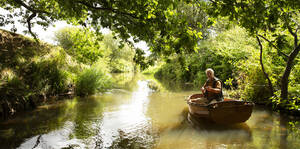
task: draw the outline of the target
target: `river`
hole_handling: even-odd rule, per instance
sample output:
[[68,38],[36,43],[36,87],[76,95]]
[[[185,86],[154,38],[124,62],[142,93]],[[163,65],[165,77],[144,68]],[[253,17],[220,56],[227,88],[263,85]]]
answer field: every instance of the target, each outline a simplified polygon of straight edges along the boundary
[[187,105],[185,99],[190,95],[198,91],[177,91],[175,92],[164,90],[157,86],[155,81],[147,78],[140,77],[124,85],[124,88],[112,90],[106,93],[83,98],[76,97],[72,99],[61,100],[38,107],[36,110],[22,113],[15,118],[0,123],[0,148],[7,149],[11,148],[30,149],[34,148],[39,149],[83,148],[132,149],[210,149],[236,148],[238,149],[287,148],[298,148],[300,145],[300,140],[299,119],[293,117],[283,116],[271,111],[264,107],[256,106],[249,120],[242,124],[229,126],[201,123],[193,123],[189,117]]

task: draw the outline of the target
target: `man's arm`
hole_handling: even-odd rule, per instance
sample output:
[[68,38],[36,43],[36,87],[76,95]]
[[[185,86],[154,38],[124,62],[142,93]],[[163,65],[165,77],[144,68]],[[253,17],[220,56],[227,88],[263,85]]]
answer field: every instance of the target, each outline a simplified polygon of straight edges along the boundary
[[204,94],[206,90],[205,87],[206,89],[206,81],[205,83],[202,87],[202,89],[201,87],[202,94]]
[[211,86],[209,86],[205,89],[210,92],[216,93],[220,93],[221,91],[221,81],[217,81],[216,86],[216,88],[212,88]]

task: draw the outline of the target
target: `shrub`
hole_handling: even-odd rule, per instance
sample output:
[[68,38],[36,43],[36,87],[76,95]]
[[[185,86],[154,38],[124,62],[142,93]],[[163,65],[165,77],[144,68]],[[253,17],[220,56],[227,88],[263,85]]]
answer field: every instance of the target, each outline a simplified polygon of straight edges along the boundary
[[94,66],[93,67],[83,70],[78,76],[75,84],[76,88],[76,94],[80,96],[82,96],[94,94],[97,92],[102,92],[110,88],[111,88],[112,84],[111,78],[107,75],[105,73],[101,68]]

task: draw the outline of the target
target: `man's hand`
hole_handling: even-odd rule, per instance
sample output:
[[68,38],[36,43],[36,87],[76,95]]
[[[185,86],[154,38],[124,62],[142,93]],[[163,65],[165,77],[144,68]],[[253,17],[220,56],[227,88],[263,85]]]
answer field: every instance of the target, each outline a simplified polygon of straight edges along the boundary
[[207,86],[206,89],[207,91],[212,92],[213,90],[214,89],[210,86]]
[[206,93],[204,92],[206,91],[204,87],[201,88],[202,94]]

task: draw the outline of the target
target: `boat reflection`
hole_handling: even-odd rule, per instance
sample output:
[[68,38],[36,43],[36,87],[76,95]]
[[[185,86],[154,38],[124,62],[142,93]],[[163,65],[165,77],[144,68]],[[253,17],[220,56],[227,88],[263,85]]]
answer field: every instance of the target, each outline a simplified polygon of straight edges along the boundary
[[245,123],[241,123],[228,125],[220,124],[215,123],[209,120],[204,118],[200,119],[194,115],[188,113],[187,118],[188,121],[191,126],[200,133],[204,133],[203,132],[207,133],[207,136],[218,137],[213,140],[215,140],[224,141],[233,143],[249,141],[252,141],[252,133],[250,127]]

